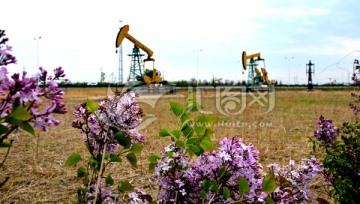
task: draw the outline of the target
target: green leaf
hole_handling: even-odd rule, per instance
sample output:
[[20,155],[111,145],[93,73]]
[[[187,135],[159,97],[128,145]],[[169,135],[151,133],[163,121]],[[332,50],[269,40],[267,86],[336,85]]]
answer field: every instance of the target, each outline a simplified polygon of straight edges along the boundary
[[30,126],[29,122],[22,121],[17,119],[13,117],[10,117],[6,118],[5,122],[12,124],[12,125],[20,127],[20,128],[34,136],[35,136],[35,132],[31,125]]
[[225,200],[229,198],[230,198],[230,191],[227,187],[223,187],[223,197]]
[[81,178],[86,176],[87,173],[85,168],[83,167],[79,167],[77,170],[77,176]]
[[98,161],[91,157],[88,162],[90,166],[91,167],[95,169],[98,169],[99,165]]
[[182,140],[176,142],[176,147],[179,148],[186,146],[185,145],[184,141],[180,141]]
[[126,156],[127,159],[133,168],[137,168],[137,159],[134,153],[128,153]]
[[105,179],[105,183],[108,185],[112,185],[110,186],[114,185],[114,181],[112,177],[110,176],[112,175],[108,175]]
[[186,111],[189,112],[195,112],[199,110],[200,105],[195,102],[196,101],[191,100],[190,99],[187,103]]
[[32,118],[32,115],[28,112],[26,108],[22,107],[18,106],[20,107],[18,107],[14,109],[13,108],[12,117],[13,117],[18,120],[22,121],[26,121]]
[[181,131],[183,131],[188,128],[190,127],[191,129],[192,121],[191,119],[188,119],[184,122],[183,123],[181,129]]
[[151,174],[152,173],[155,171],[155,166],[158,164],[154,163],[149,163],[149,167],[148,170]]
[[205,151],[211,151],[216,149],[215,145],[209,140],[202,140],[200,143],[200,147]]
[[203,136],[205,134],[207,127],[204,125],[200,125],[199,127],[197,122],[196,124],[197,124],[194,129],[196,133],[198,136],[199,137]]
[[198,146],[190,144],[191,145],[188,145],[189,150],[190,150],[196,154],[197,155],[201,152],[200,148]]
[[122,185],[118,187],[118,190],[123,193],[127,191],[133,191],[134,189],[134,187],[128,182],[130,181],[125,181],[121,184]]
[[131,150],[132,153],[137,154],[141,153],[141,152],[143,148],[143,146],[141,144],[137,143],[136,143],[132,145]]
[[207,129],[204,135],[203,136],[204,139],[206,139],[210,140],[212,138],[214,131],[210,129]]
[[91,113],[95,113],[97,111],[98,107],[97,103],[91,100],[87,99],[86,103],[86,107]]
[[200,193],[201,198],[204,199],[207,197],[207,192],[203,190],[201,190]]
[[170,105],[171,109],[176,116],[178,117],[182,115],[184,111],[182,106],[179,104],[174,102],[170,102]]
[[159,135],[160,136],[162,137],[171,136],[171,132],[168,128],[164,128],[160,130]]
[[65,166],[71,166],[75,165],[80,161],[82,160],[80,154],[76,153],[75,153],[70,156],[68,158],[65,164]]
[[276,183],[275,179],[274,174],[268,174],[268,176],[267,174],[263,180],[262,185],[262,191],[267,193],[270,194],[275,190],[277,186],[276,187]]
[[114,137],[118,142],[121,145],[126,149],[129,149],[131,146],[131,139],[127,137],[125,137],[125,133],[121,131],[117,132],[116,132],[114,136]]
[[244,177],[240,176],[239,177],[238,190],[240,194],[241,195],[243,196],[244,195],[249,192],[250,192],[250,188],[248,184],[248,182]]
[[5,119],[5,123],[6,122],[13,125],[14,126],[18,126],[22,125],[22,121],[18,120],[13,117],[9,117]]
[[223,181],[227,181],[231,178],[232,174],[230,172],[226,171],[223,173],[224,172],[220,172],[222,173],[221,177],[218,177]]
[[0,142],[0,148],[7,147],[11,147],[11,144],[6,142]]
[[267,197],[264,199],[266,203],[267,204],[275,204],[275,203],[272,199],[272,198],[268,196],[269,197]]
[[227,174],[227,171],[226,166],[222,165],[220,169],[219,168],[218,178],[221,179]]
[[187,140],[186,143],[187,144],[193,144],[199,140],[198,138],[191,138]]
[[7,133],[9,130],[7,127],[1,124],[0,125],[0,135]]
[[202,185],[204,189],[206,192],[210,189],[211,185],[211,181],[206,179],[202,181]]
[[181,122],[185,122],[186,120],[190,119],[190,114],[185,112],[185,113],[181,115]]
[[35,136],[35,131],[32,126],[31,126],[29,122],[22,122],[24,123],[20,126],[18,127],[20,127],[27,132],[34,136]]
[[121,162],[122,161],[120,157],[115,154],[110,154],[110,161],[113,162]]
[[173,130],[172,133],[177,139],[179,139],[181,135],[181,131],[179,130]]
[[189,139],[190,138],[192,137],[194,133],[194,129],[190,127],[189,127],[184,130],[182,132],[185,137]]
[[214,181],[211,181],[211,185],[210,189],[214,192],[218,193],[219,189],[218,184],[216,180],[212,180]]
[[151,155],[148,159],[149,162],[150,160],[150,163],[154,163],[157,164],[157,160],[161,159],[161,156],[157,153],[155,153]]

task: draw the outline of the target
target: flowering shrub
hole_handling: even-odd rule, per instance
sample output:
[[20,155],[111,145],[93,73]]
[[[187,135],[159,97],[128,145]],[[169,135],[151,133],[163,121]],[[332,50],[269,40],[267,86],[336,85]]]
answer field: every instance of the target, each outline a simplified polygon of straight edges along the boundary
[[[360,101],[360,95],[359,95],[355,93],[351,93],[351,95],[354,99],[353,98],[353,103],[350,103],[349,105],[356,117],[358,118],[358,115],[360,111],[360,107],[358,105]],[[360,83],[359,84],[360,86]]]
[[[220,147],[216,150],[211,141],[212,131],[212,125],[215,120],[211,115],[197,115],[192,122],[190,118],[190,112],[195,112],[197,109],[197,105],[190,97],[187,101],[187,108],[182,108],[180,104],[170,102],[171,109],[178,118],[180,129],[170,130],[165,128],[160,131],[159,136],[170,136],[173,143],[166,147],[160,155],[156,154],[152,155],[149,159],[150,163],[149,169],[155,173],[154,178],[158,182],[159,188],[159,193],[156,199],[161,203],[213,203],[309,203],[315,201],[309,188],[308,181],[314,179],[317,173],[323,172],[321,166],[313,156],[311,159],[304,159],[300,165],[295,165],[293,160],[290,162],[290,166],[280,168],[277,164],[270,165],[270,172],[266,175],[258,161],[259,153],[252,144],[244,144],[241,140],[234,137],[230,139],[224,138],[220,143]],[[194,154],[199,157],[192,159]]]
[[[344,123],[340,129],[333,126],[331,120],[326,120],[321,116],[318,123],[319,129],[315,131],[314,135],[318,142],[314,144],[314,150],[317,144],[325,154],[325,157],[323,161],[324,170],[324,174],[333,187],[329,192],[329,195],[335,199],[338,203],[356,203],[357,200],[360,193],[360,124],[358,121],[354,123]],[[358,110],[355,106],[354,112],[356,115]],[[328,129],[323,129],[325,125]]]
[[[72,123],[73,127],[80,130],[83,134],[82,138],[89,152],[90,156],[86,161],[86,166],[77,168],[77,176],[83,179],[84,186],[78,190],[78,195],[79,203],[86,203],[94,200],[98,203],[110,201],[115,202],[119,201],[118,194],[112,193],[112,188],[114,181],[110,174],[104,178],[106,167],[111,163],[123,161],[121,157],[125,157],[135,169],[137,166],[137,161],[136,154],[141,152],[144,136],[137,131],[136,127],[140,125],[143,113],[137,102],[138,95],[132,92],[128,92],[110,97],[101,102],[99,106],[94,102],[89,100],[76,106],[73,114],[76,118]],[[80,154],[75,153],[69,157],[65,165],[72,166],[82,160]],[[127,181],[119,187],[119,191],[132,190],[133,188]]]
[[[10,148],[13,142],[13,139],[8,139],[10,134],[20,130],[23,130],[33,135],[36,135],[33,127],[41,129],[46,132],[51,125],[57,125],[61,122],[53,118],[53,114],[65,114],[67,111],[65,104],[60,100],[63,98],[64,92],[58,88],[58,84],[54,80],[59,79],[65,76],[64,72],[60,66],[54,70],[54,77],[48,76],[47,71],[40,67],[40,76],[28,77],[25,71],[22,74],[16,73],[10,77],[6,65],[16,63],[16,58],[7,52],[11,51],[11,47],[5,44],[8,40],[5,36],[5,31],[0,30],[0,114],[0,147],[6,147],[8,150],[0,166],[1,167],[5,161]],[[39,87],[37,82],[38,78],[42,81],[44,85],[43,87]],[[0,183],[0,188],[10,178],[6,176],[5,181]],[[48,83],[44,83],[48,80]]]
[[[260,166],[257,161],[258,157],[258,153],[252,144],[246,145],[239,139],[233,138],[229,140],[226,138],[220,142],[220,148],[216,151],[212,151],[209,153],[205,153],[200,156],[193,162],[189,162],[187,156],[182,156],[184,152],[185,148],[176,148],[175,143],[166,147],[161,159],[155,169],[155,174],[159,179],[159,183],[160,191],[157,199],[163,202],[170,201],[176,202],[199,203],[203,201],[210,202],[221,203],[239,200],[246,200],[253,203],[259,199],[263,201],[267,194],[262,193],[262,176],[260,172]],[[241,182],[245,182],[246,187],[242,188]]]

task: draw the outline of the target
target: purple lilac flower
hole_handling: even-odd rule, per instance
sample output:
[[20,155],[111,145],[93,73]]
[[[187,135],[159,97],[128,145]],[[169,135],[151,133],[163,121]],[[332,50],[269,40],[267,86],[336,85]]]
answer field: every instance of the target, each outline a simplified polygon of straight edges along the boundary
[[324,117],[322,116],[320,116],[317,123],[318,125],[318,131],[317,129],[314,133],[314,136],[318,139],[321,144],[327,147],[329,147],[333,145],[335,140],[339,134],[339,128],[333,126],[332,121],[333,120],[328,119],[324,119]]
[[128,194],[129,198],[128,204],[149,204],[149,201],[148,201],[141,196],[146,195],[146,194],[142,189],[138,188],[134,188],[134,192],[132,192]]
[[[355,93],[351,93],[351,95],[354,99],[353,98],[353,103],[350,103],[349,105],[355,115],[359,115],[358,114],[360,110],[360,107],[358,105],[360,100],[360,96],[359,95]],[[357,82],[359,86],[360,84],[359,80],[358,82]]]
[[[18,73],[13,74],[9,79],[8,75],[9,73],[5,67],[0,67],[0,117],[4,118],[10,115],[13,108],[13,104],[18,101],[22,107],[27,107],[27,108],[32,116],[27,122],[33,122],[34,126],[46,131],[52,124],[57,125],[61,122],[53,118],[53,113],[61,114],[65,114],[67,111],[65,104],[60,100],[63,98],[64,92],[58,88],[58,84],[52,81],[48,84],[44,85],[44,88],[38,87],[37,81],[37,77],[28,77],[26,72]],[[16,58],[7,52],[11,51],[11,47],[7,45],[3,46],[9,40],[5,36],[5,31],[0,29],[0,65],[7,65],[12,63],[16,63]],[[54,70],[56,77],[60,78],[65,76],[64,72],[60,66]],[[40,77],[47,78],[47,71],[40,67]]]
[[91,113],[86,107],[86,103],[82,103],[76,106],[73,114],[76,118],[72,123],[72,127],[79,129],[87,136],[82,139],[97,151],[102,145],[106,143],[106,152],[113,153],[118,150],[119,144],[114,137],[114,130],[123,131],[126,137],[131,139],[132,143],[138,142],[141,143],[144,141],[144,136],[140,134],[136,128],[141,124],[141,118],[143,113],[137,102],[138,95],[132,92],[124,93],[124,94],[106,98],[104,101],[100,102],[98,109],[95,113]]
[[0,113],[1,119],[10,116],[13,105],[17,100],[22,107],[27,107],[32,116],[28,122],[34,123],[34,127],[39,128],[46,132],[51,125],[57,125],[61,122],[53,118],[53,113],[58,114],[64,114],[68,111],[65,105],[61,100],[63,98],[64,92],[59,88],[55,82],[51,84],[46,85],[42,88],[38,87],[36,77],[27,77],[27,73],[24,71],[21,76],[18,72],[14,74],[9,79],[7,75],[8,73],[6,68],[2,66],[0,73],[1,73],[0,82],[0,95],[2,96],[0,99]]
[[[108,185],[106,187],[102,187],[103,185],[102,181],[100,181],[98,188],[98,198],[100,201],[100,203],[108,204],[119,203],[121,202],[118,200],[118,196],[117,194],[113,194],[112,190],[112,186]],[[86,198],[87,203],[93,203],[91,202],[95,199],[96,185],[97,184],[92,184],[89,189],[89,192],[86,193]]]
[[[261,186],[263,177],[260,171],[260,166],[258,163],[258,157],[259,153],[252,144],[245,145],[241,139],[237,139],[233,137],[232,139],[223,139],[220,143],[219,149],[199,156],[195,161],[190,163],[184,148],[178,148],[175,143],[165,148],[165,152],[161,153],[162,157],[155,168],[155,176],[158,182],[160,188],[158,200],[163,201],[175,201],[175,197],[179,201],[187,203],[201,203],[200,191],[203,190],[202,183],[205,180],[218,180],[218,184],[229,189],[238,189],[238,181],[240,176],[245,177],[249,184],[250,188],[250,192],[242,197],[237,190],[231,190],[231,199],[224,200],[222,193],[217,193],[209,192],[205,201],[210,201],[211,198],[214,203],[220,203],[234,201],[238,199],[247,199],[248,203],[262,202],[257,199],[263,196]],[[225,180],[219,180],[219,174],[224,167],[230,176]]]
[[0,29],[0,66],[3,65],[5,66],[9,64],[14,64],[17,62],[16,58],[9,53],[11,50],[12,52],[12,47],[5,44],[8,40],[9,39],[5,37],[5,31]]
[[[274,200],[277,201],[277,200],[293,202],[298,203],[311,203],[314,197],[310,189],[309,181],[314,180],[316,176],[324,171],[321,164],[317,160],[313,155],[310,159],[303,159],[299,165],[296,165],[294,160],[290,160],[289,165],[281,168],[276,164],[269,165],[270,170],[275,176],[279,183],[285,183],[280,179],[285,179],[290,183],[286,185],[284,184],[277,188],[274,193]],[[289,190],[293,195],[291,199],[289,196]]]

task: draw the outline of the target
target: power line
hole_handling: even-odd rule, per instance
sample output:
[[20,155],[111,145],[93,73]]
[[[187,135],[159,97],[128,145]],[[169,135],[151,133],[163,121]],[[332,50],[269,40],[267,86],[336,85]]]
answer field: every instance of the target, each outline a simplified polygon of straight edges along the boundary
[[323,72],[330,67],[335,66],[333,65],[337,65],[338,66],[340,62],[344,60],[344,59],[350,55],[355,52],[360,52],[360,50],[355,50],[345,55],[342,59],[337,62],[327,66],[328,67],[326,67],[321,71],[316,74],[317,75],[321,74]]

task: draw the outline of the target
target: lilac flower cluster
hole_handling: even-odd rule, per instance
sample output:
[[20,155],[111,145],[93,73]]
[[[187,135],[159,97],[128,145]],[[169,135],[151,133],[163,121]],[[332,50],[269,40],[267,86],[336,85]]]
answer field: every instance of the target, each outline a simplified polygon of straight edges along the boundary
[[[61,100],[63,98],[64,92],[58,88],[58,84],[52,80],[45,86],[41,89],[37,84],[37,77],[27,77],[27,73],[24,71],[22,75],[16,73],[11,76],[11,78],[8,78],[8,70],[3,66],[0,70],[0,110],[0,117],[3,118],[10,116],[11,112],[14,107],[14,104],[19,102],[22,107],[28,107],[32,116],[29,122],[33,122],[35,127],[40,128],[44,131],[47,131],[52,124],[57,125],[61,122],[53,118],[53,113],[58,114],[64,114],[68,111],[65,105]],[[46,76],[45,72],[41,67],[40,69],[41,73]],[[44,100],[49,103],[44,104]],[[61,70],[60,66],[57,70]]]
[[[0,118],[5,118],[10,117],[14,108],[21,107],[26,108],[26,111],[29,111],[31,117],[25,122],[30,122],[34,123],[34,127],[40,128],[44,131],[47,131],[49,126],[53,125],[57,125],[61,122],[53,118],[53,114],[65,114],[67,111],[65,104],[60,100],[63,99],[64,92],[58,88],[58,84],[52,80],[55,79],[59,79],[65,76],[64,71],[59,67],[54,70],[56,76],[52,77],[47,75],[47,71],[40,67],[40,74],[44,79],[48,78],[51,81],[40,88],[37,83],[37,76],[32,77],[28,77],[25,71],[22,74],[16,73],[9,77],[9,72],[5,66],[11,63],[15,63],[16,59],[12,55],[6,52],[11,51],[11,47],[7,46],[3,51],[2,46],[8,39],[4,37],[4,31],[0,30],[0,65],[4,65],[0,69]],[[10,124],[6,124],[9,129],[14,128]],[[1,138],[2,142],[5,138]]]
[[[216,181],[218,189],[214,191],[208,192],[205,201],[211,201],[215,203],[221,203],[234,201],[242,199],[249,203],[263,203],[262,181],[263,177],[261,173],[261,167],[258,163],[258,157],[259,153],[252,144],[245,145],[242,140],[234,137],[230,140],[226,138],[220,142],[220,147],[218,150],[203,154],[194,161],[190,163],[188,158],[185,154],[185,149],[176,147],[174,143],[165,148],[165,152],[162,153],[162,159],[158,160],[158,164],[155,168],[155,173],[160,189],[158,199],[165,202],[180,201],[184,203],[202,203],[202,198],[200,193],[203,188],[202,184],[203,180]],[[238,183],[240,175],[247,180],[250,187],[250,192],[242,196],[238,190]],[[226,200],[223,197],[222,191],[223,187],[227,187],[231,192],[230,198]]]
[[351,93],[351,95],[354,99],[352,104],[351,102],[349,105],[355,115],[357,116],[360,110],[360,107],[358,105],[360,101],[360,97],[359,95],[355,93]]
[[333,120],[328,119],[324,119],[324,117],[322,116],[320,116],[317,123],[318,124],[318,128],[314,133],[314,135],[322,145],[329,147],[333,145],[334,143],[334,142],[339,134],[340,133],[339,128],[333,126],[332,121]]
[[[118,195],[113,193],[112,190],[112,186],[108,185],[105,187],[104,188],[102,187],[103,183],[100,181],[98,189],[98,194],[102,203],[107,204],[120,203],[120,201],[118,199]],[[86,193],[86,199],[84,202],[86,201],[86,203],[92,203],[95,198],[96,186],[96,184],[90,185],[89,192]]]
[[12,47],[5,44],[8,40],[9,39],[5,37],[5,31],[0,29],[0,66],[5,66],[9,64],[15,64],[17,59],[8,52],[12,51]]
[[130,138],[133,143],[137,142],[142,143],[144,139],[143,135],[139,133],[136,127],[140,125],[143,113],[137,102],[137,95],[133,92],[129,92],[121,95],[116,95],[108,98],[101,102],[95,114],[89,111],[85,102],[75,106],[75,110],[73,113],[76,119],[72,123],[73,127],[82,130],[80,131],[86,135],[82,139],[87,142],[90,146],[96,150],[99,150],[102,145],[107,144],[105,152],[114,153],[118,150],[119,145],[118,141],[114,137],[114,132],[120,131],[123,132],[126,138]]
[[184,170],[189,169],[189,159],[186,153],[185,148],[181,147],[176,147],[176,143],[171,143],[169,146],[165,147],[164,152],[161,152],[161,160],[158,160],[158,164],[155,167],[154,175],[155,175],[154,179],[158,179],[157,180],[159,186],[159,190],[158,201],[164,201],[175,202],[178,196],[181,197],[187,196],[185,191],[189,190],[184,188],[188,187],[191,188],[190,185],[184,177]]
[[125,203],[132,204],[150,204],[148,203],[150,202],[142,197],[146,195],[146,194],[142,189],[138,188],[134,188],[134,192],[129,193],[129,200]]
[[310,159],[303,159],[299,165],[296,165],[294,160],[290,160],[289,165],[280,168],[277,164],[273,164],[269,165],[271,173],[274,173],[275,177],[280,185],[277,188],[273,194],[273,199],[275,202],[280,200],[285,203],[310,203],[314,200],[314,196],[310,190],[309,180],[310,181],[314,180],[319,173],[323,173],[323,169],[321,164],[317,160],[313,155]]

